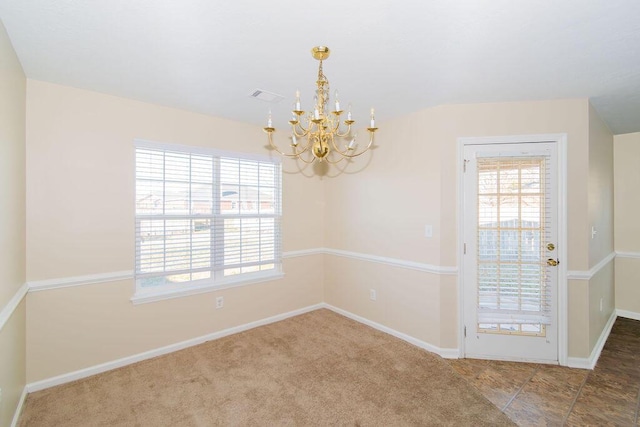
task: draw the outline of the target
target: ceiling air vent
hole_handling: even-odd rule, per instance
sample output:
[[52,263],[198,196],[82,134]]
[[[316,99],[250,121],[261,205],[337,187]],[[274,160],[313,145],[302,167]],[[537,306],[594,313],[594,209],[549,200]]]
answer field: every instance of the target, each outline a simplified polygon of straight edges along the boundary
[[277,103],[285,98],[284,96],[263,90],[259,89],[255,89],[250,95],[251,97],[265,102],[272,103]]

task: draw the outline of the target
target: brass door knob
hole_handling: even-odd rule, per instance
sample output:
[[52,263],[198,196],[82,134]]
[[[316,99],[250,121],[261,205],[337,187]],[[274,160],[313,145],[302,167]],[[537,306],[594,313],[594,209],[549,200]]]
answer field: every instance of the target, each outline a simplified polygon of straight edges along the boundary
[[547,261],[547,265],[552,266],[557,266],[559,263],[559,261],[551,258],[550,257]]

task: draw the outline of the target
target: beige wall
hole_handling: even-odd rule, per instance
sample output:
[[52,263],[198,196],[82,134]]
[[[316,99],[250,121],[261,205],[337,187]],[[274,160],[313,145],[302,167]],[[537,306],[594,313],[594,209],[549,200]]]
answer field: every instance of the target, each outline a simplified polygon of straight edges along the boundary
[[[325,262],[326,269],[325,278],[325,299],[327,303],[423,341],[436,346],[440,345],[440,333],[438,328],[429,328],[424,325],[438,325],[440,321],[440,300],[439,296],[440,284],[438,276],[414,270],[328,255]],[[376,302],[370,299],[370,289],[376,290]]]
[[590,346],[589,311],[589,280],[569,280],[568,285],[568,299],[570,302],[568,309],[569,328],[568,343],[568,353],[570,357],[581,358],[586,358],[590,355],[589,344]]
[[4,307],[24,282],[25,266],[25,105],[25,93],[26,81],[22,69],[3,26],[0,21],[0,202],[3,206],[0,210],[0,249],[2,266],[0,270],[0,307]]
[[635,317],[640,317],[640,258],[640,222],[637,215],[640,210],[640,156],[640,132],[614,136],[615,230],[615,250],[620,253],[615,262],[615,277],[616,281],[615,294],[616,309],[624,310],[635,314]]
[[[208,116],[36,81],[29,80],[27,92],[28,131],[27,138],[28,171],[27,204],[27,276],[30,281],[133,269],[134,243],[133,228],[134,208],[134,138],[152,141],[211,147],[242,152],[265,153],[265,135],[259,127]],[[322,182],[315,178],[306,178],[299,174],[283,173],[283,222],[285,251],[322,246],[322,227],[307,227],[308,223],[323,224],[320,211],[308,210],[308,206],[322,206]],[[285,171],[289,171],[292,165],[285,165]]]
[[[2,23],[0,21],[0,201],[2,205],[0,211],[0,312],[8,307],[8,303],[17,293],[25,281],[25,112],[26,82],[24,74]],[[22,301],[4,326],[0,325],[0,387],[2,391],[2,399],[0,403],[0,425],[9,426],[25,384],[25,302]]]
[[597,233],[593,237],[589,234],[589,267],[593,267],[614,251],[614,168],[613,135],[594,109],[589,104],[589,204],[589,232],[593,226]]
[[[578,358],[588,358],[596,346],[615,308],[614,260],[612,259],[605,265],[598,265],[614,252],[614,174],[613,151],[613,135],[592,106],[588,104],[588,144],[586,152],[588,159],[587,195],[588,199],[586,214],[581,216],[587,220],[585,234],[589,269],[598,268],[590,279],[569,280],[569,296],[571,303],[569,314],[570,323],[569,340],[569,355]],[[592,236],[592,227],[596,230],[596,234]]]
[[[442,107],[443,114],[441,126],[442,130],[438,139],[446,149],[443,153],[442,179],[443,231],[444,236],[455,236],[457,228],[456,207],[457,198],[456,138],[467,137],[556,133],[566,133],[568,144],[567,196],[568,210],[568,270],[588,270],[588,220],[584,214],[586,208],[588,187],[584,184],[588,181],[588,101],[584,99],[570,100],[467,105]],[[448,238],[442,241],[442,250],[445,264],[455,263],[456,251],[456,240]]]
[[[29,313],[28,324],[28,382],[45,379],[162,347],[316,304],[322,302],[322,255],[289,259],[284,262],[285,279],[134,306],[129,300],[134,286],[130,280],[36,292],[28,294]],[[215,310],[215,298],[224,295],[224,308]]]
[[[606,198],[611,183],[606,144],[612,137],[585,99],[530,102],[441,106],[389,121],[377,133],[377,149],[336,176],[319,177],[284,162],[284,251],[324,247],[420,263],[438,267],[457,267],[457,141],[458,137],[562,133],[568,134],[568,270],[586,271],[606,255],[612,243],[610,200]],[[458,347],[458,302],[457,277],[330,255],[314,255],[285,260],[285,279],[255,285],[136,306],[128,300],[133,292],[132,280],[29,293],[27,381],[35,381],[164,346],[324,301],[443,349]],[[27,87],[27,224],[27,278],[32,281],[133,270],[133,138],[250,152],[264,152],[264,133],[255,126],[32,80]],[[612,303],[611,269],[605,269],[590,281],[572,280],[569,284],[569,356],[587,358]],[[213,310],[214,299],[225,294],[225,309]],[[592,245],[589,234],[592,222],[601,233]],[[424,225],[433,225],[433,238],[424,238]],[[378,301],[369,300],[369,289],[377,289]],[[599,311],[599,298],[605,299],[605,311]]]
[[[589,105],[589,201],[588,206],[589,232],[593,226],[597,233],[593,237],[589,234],[589,268],[594,267],[614,252],[614,188],[613,135],[592,106]],[[598,271],[589,281],[589,307],[588,314],[589,333],[588,356],[594,348],[615,308],[614,287],[614,259]]]
[[[377,136],[378,144],[369,167],[358,174],[358,180],[343,175],[326,182],[326,245],[331,248],[419,262],[440,267],[457,266],[457,138],[462,137],[564,133],[568,134],[568,268],[572,270],[589,270],[589,218],[584,215],[588,205],[589,153],[589,102],[584,99],[551,101],[440,106],[383,123]],[[381,265],[363,267],[361,260],[330,260],[327,265],[336,265],[338,270],[327,268],[326,289],[327,302],[426,341],[430,344],[444,349],[457,347],[458,309],[457,283],[455,277],[414,271]],[[589,336],[580,333],[585,317],[572,318],[585,307],[572,308],[573,299],[569,308],[570,318],[569,327],[572,340],[569,350],[589,346]],[[383,290],[374,304],[365,291],[375,284]],[[424,227],[427,223],[433,226],[433,238],[424,238]]]
[[588,315],[589,339],[588,346],[585,352],[585,357],[589,356],[597,344],[615,308],[614,266],[614,261],[612,260],[595,274],[588,282],[589,298]]
[[5,325],[0,331],[0,386],[2,389],[2,399],[0,402],[0,426],[9,426],[17,408],[20,397],[24,389],[26,381],[26,303],[23,299]]
[[631,318],[640,319],[640,256],[637,252],[633,258],[629,257],[618,256],[615,261],[615,305],[616,309],[626,311]]
[[[27,90],[27,223],[27,278],[32,281],[132,270],[134,262],[134,138],[238,151],[265,153],[265,136],[260,127],[37,81],[29,80]],[[129,300],[134,290],[133,280],[30,293],[28,297],[29,313],[27,325],[27,373],[29,382],[80,369],[318,303],[323,300],[322,257],[307,256],[285,260],[285,279],[211,293],[134,306]],[[286,173],[283,177],[283,250],[289,251],[323,246],[323,184],[318,178]],[[225,295],[225,308],[216,311],[214,301],[216,295]],[[289,173],[293,165],[285,165],[284,170]]]

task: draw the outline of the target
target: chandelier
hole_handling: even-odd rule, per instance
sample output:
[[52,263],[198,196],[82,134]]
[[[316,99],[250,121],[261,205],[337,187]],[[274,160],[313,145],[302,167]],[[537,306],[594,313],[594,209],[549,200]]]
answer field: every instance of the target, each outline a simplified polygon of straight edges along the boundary
[[270,110],[267,121],[267,126],[262,129],[267,133],[270,146],[283,156],[299,159],[306,163],[312,163],[316,160],[323,161],[334,164],[342,160],[360,156],[371,148],[377,128],[375,124],[374,109],[371,109],[370,121],[368,129],[369,135],[369,141],[365,148],[359,152],[356,140],[357,134],[353,135],[351,129],[355,122],[352,118],[351,107],[350,103],[342,126],[340,119],[344,112],[341,108],[336,90],[333,111],[329,111],[329,81],[323,73],[323,61],[329,57],[331,51],[325,46],[318,46],[311,50],[313,57],[319,61],[318,77],[313,109],[308,112],[302,110],[300,100],[300,92],[296,90],[296,99],[289,122],[292,128],[291,139],[291,151],[286,153],[277,148],[273,141],[274,129]]

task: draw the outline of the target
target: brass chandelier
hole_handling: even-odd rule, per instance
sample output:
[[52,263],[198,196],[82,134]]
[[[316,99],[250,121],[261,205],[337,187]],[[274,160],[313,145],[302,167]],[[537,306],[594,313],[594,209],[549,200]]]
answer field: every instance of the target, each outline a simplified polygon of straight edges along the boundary
[[316,93],[314,99],[315,104],[312,111],[306,112],[301,109],[300,92],[296,90],[296,99],[289,124],[292,126],[291,143],[292,152],[286,153],[277,148],[273,141],[274,129],[270,111],[267,122],[267,126],[262,129],[267,133],[269,143],[272,148],[283,156],[299,159],[306,163],[312,163],[316,160],[325,161],[332,164],[362,155],[372,147],[375,132],[378,128],[375,125],[374,108],[371,109],[370,122],[367,128],[369,135],[369,142],[362,152],[357,150],[356,135],[352,135],[351,127],[355,122],[352,117],[350,104],[342,127],[340,120],[343,111],[340,106],[337,91],[335,92],[334,109],[330,113],[328,106],[330,89],[328,80],[323,73],[323,61],[329,57],[331,51],[325,46],[316,46],[311,51],[313,56],[319,63]]

